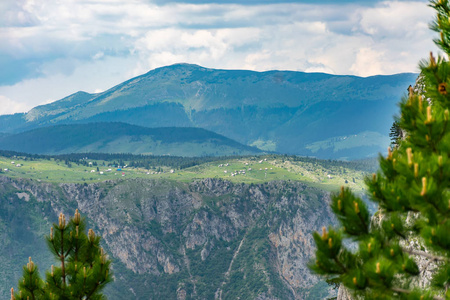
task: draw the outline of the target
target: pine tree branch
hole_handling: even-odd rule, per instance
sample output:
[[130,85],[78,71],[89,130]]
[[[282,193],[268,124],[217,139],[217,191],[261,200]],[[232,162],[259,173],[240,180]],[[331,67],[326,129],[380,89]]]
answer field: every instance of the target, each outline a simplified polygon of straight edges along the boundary
[[336,258],[338,257],[335,257],[334,260],[337,265],[342,269],[343,273],[347,272],[347,268]]
[[365,221],[361,215],[362,214],[358,213],[358,216],[360,220],[364,227],[365,228],[367,228],[367,225]]
[[438,213],[440,212],[440,208],[432,201],[430,200],[431,201],[427,201],[429,200],[427,196],[426,194],[424,197],[426,202],[432,206]]
[[412,293],[410,292],[412,291],[400,288],[392,287],[391,290],[397,293],[408,294]]
[[422,251],[412,249],[402,248],[402,251],[408,253],[412,255],[420,256],[429,258],[436,261],[444,261],[449,262],[450,260],[449,258],[442,256],[438,256]]
[[404,240],[406,239],[406,236],[399,231],[395,228],[394,227],[393,231]]
[[66,257],[68,257],[70,252],[73,250],[70,248],[69,248],[64,255]]
[[[31,294],[32,298],[32,300],[35,300],[34,289],[32,289],[30,288],[29,290]],[[30,280],[31,284],[33,284],[32,280],[33,278],[32,279],[32,274],[30,271]],[[31,261],[31,258],[30,259]]]
[[59,257],[59,251],[58,251],[54,242],[54,240],[52,240],[52,245],[55,252]]
[[61,261],[62,279],[62,286],[65,287],[66,282],[65,265],[64,245],[64,228],[62,228],[61,231],[61,253],[60,257]]
[[447,131],[447,127],[448,121],[445,121],[444,123],[444,127],[441,134],[439,138],[439,140],[442,140],[445,135],[446,131]]
[[[409,294],[413,291],[409,290],[408,290],[400,288],[392,287],[391,290],[397,293],[408,294]],[[436,300],[445,300],[445,298],[437,296],[433,296],[433,299]]]
[[86,296],[86,300],[92,299],[91,298],[92,294],[93,295],[100,285],[100,284],[97,280],[96,284],[89,294]]

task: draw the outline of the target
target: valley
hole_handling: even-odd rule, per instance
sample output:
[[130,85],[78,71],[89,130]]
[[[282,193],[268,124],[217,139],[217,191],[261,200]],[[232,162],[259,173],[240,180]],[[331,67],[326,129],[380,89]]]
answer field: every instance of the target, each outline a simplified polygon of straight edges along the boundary
[[308,266],[315,250],[312,232],[336,223],[330,207],[330,194],[345,186],[362,196],[365,192],[364,178],[377,170],[377,155],[386,149],[389,139],[387,135],[403,87],[415,82],[416,74],[400,74],[388,76],[359,77],[285,71],[260,72],[210,69],[188,64],[177,64],[156,69],[99,93],[78,92],[53,103],[36,107],[26,113],[0,116],[0,241],[0,264],[6,267],[0,273],[0,298],[6,298],[10,288],[16,285],[26,259],[31,255],[43,272],[53,263],[47,252],[44,237],[61,212],[69,216],[79,209],[95,232],[102,237],[104,247],[112,260],[115,281],[104,292],[111,299],[256,299],[260,300],[291,299],[320,299],[335,296],[337,291],[311,273]]
[[[52,263],[43,238],[60,211],[70,216],[77,207],[88,219],[88,223],[104,240],[104,245],[113,260],[115,281],[105,292],[112,299],[125,299],[131,294],[136,299],[234,299],[239,295],[249,299],[316,299],[335,294],[334,290],[311,274],[306,266],[314,250],[311,232],[334,222],[329,206],[329,191],[337,191],[340,185],[347,185],[358,191],[363,191],[363,177],[375,167],[374,161],[354,162],[327,161],[284,155],[270,155],[193,159],[188,158],[105,155],[91,154],[96,160],[80,154],[73,156],[38,156],[2,152],[0,182],[0,238],[3,242],[0,248],[1,263],[8,271],[0,274],[0,297],[5,298],[10,287],[15,286],[23,264],[30,255],[44,271]],[[153,164],[148,168],[131,166],[144,163]]]

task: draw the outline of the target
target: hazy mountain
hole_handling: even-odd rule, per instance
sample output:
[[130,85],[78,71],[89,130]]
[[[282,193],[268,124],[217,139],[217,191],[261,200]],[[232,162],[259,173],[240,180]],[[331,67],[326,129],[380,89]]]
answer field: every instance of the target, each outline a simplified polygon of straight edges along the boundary
[[409,85],[414,83],[417,74],[402,74],[387,76],[359,77],[285,71],[258,72],[238,70],[215,70],[187,64],[178,64],[156,69],[118,85],[102,93],[94,94],[79,92],[53,103],[37,107],[25,114],[0,116],[1,132],[16,132],[51,124],[119,121],[147,127],[198,127],[208,129],[244,144],[256,146],[263,149],[292,154],[310,155],[327,158],[353,158],[374,155],[388,145],[388,134],[392,119],[397,110],[396,104]]
[[83,153],[90,152],[147,154],[162,155],[192,156],[231,155],[253,154],[261,152],[258,148],[246,146],[216,133],[199,128],[177,128],[173,127],[163,128],[149,128],[115,122],[113,123],[100,123],[57,125],[35,129],[21,133],[4,136],[0,136],[0,149],[22,152],[42,154]]

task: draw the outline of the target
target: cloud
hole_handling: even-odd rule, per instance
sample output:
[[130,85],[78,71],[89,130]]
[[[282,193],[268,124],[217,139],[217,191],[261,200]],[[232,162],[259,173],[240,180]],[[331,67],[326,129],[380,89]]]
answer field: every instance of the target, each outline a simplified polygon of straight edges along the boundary
[[[66,73],[60,72],[51,72],[51,68],[57,68],[58,62],[47,66],[43,71],[47,76],[26,79],[13,85],[4,86],[0,86],[0,95],[6,98],[14,100],[16,104],[22,106],[14,106],[21,111],[28,110],[35,106],[49,103],[67,96],[81,90],[91,93],[96,93],[100,90],[104,91],[130,78],[134,75],[129,67],[131,65],[136,65],[137,61],[130,58],[106,57],[90,63],[82,63],[76,60],[66,62],[70,67],[71,71]],[[4,106],[0,99],[0,107]],[[7,112],[14,112],[10,108]]]
[[386,2],[381,3],[379,6],[362,10],[359,13],[361,17],[360,25],[360,29],[367,34],[380,39],[387,37],[392,38],[410,39],[414,38],[417,34],[428,30],[428,24],[432,18],[432,9],[423,9],[425,8],[421,3],[399,2]]
[[0,115],[7,114],[11,114],[19,112],[25,112],[27,111],[32,108],[28,105],[24,103],[16,102],[2,95],[0,95]]
[[[226,22],[240,24],[235,27],[202,29],[181,27],[175,27],[153,30],[137,41],[135,50],[143,58],[138,70],[143,70],[161,66],[161,62],[191,62],[211,67],[244,68],[261,71],[270,69],[325,70],[331,73],[363,75],[388,74],[416,70],[417,61],[430,49],[435,49],[431,41],[431,35],[426,24],[431,18],[431,12],[422,2],[381,2],[375,7],[363,7],[352,4],[344,6],[330,5],[326,6],[285,4],[249,7],[235,6],[202,6],[203,11],[217,10],[221,7],[221,23]],[[370,49],[379,54],[375,63],[387,65],[380,67],[369,67],[362,63],[364,53],[368,53],[366,49]],[[396,28],[387,25],[395,15]],[[241,19],[252,20],[252,24],[241,24]],[[377,24],[376,19],[382,20],[382,24]],[[402,57],[393,58],[402,52]]]
[[[418,71],[417,66],[419,60],[424,57],[431,50],[436,52],[436,48],[432,41],[433,34],[428,28],[428,24],[433,17],[433,10],[416,2],[409,3],[397,2],[390,2],[386,1],[375,7],[366,9],[359,12],[360,19],[359,26],[354,30],[370,38],[370,41],[358,49],[354,62],[349,69],[355,75],[367,76],[377,74],[391,74],[399,72],[405,72]],[[400,14],[402,18],[397,18]]]
[[381,59],[383,57],[384,53],[376,51],[370,48],[361,48],[356,55],[356,59],[355,63],[351,66],[350,70],[355,72],[358,76],[367,76],[375,74],[382,74],[384,70],[383,69]]
[[[199,4],[222,3],[231,3],[245,5],[252,5],[284,3],[299,3],[306,4],[304,3],[321,5],[326,4],[335,4],[356,3],[360,5],[370,5],[380,1],[378,0],[321,0],[320,2],[316,0],[265,0],[217,0],[215,1],[207,0],[156,0],[155,3],[163,4],[172,2],[185,3]],[[428,0],[422,0],[422,2],[426,2]]]
[[119,82],[161,66],[181,62],[193,63],[213,68],[234,69],[248,69],[260,71],[276,69],[349,74],[364,76],[417,71],[417,62],[431,50],[437,51],[432,42],[433,33],[426,26],[433,17],[433,11],[422,1],[325,1],[319,5],[314,1],[233,1],[196,1],[152,2],[148,0],[123,1],[117,0],[38,1],[26,0],[3,0],[0,5],[0,94],[27,107],[36,105],[52,99],[56,100],[79,90],[91,91],[104,90]]
[[36,25],[39,21],[35,16],[26,9],[27,5],[27,1],[23,0],[2,0],[0,3],[0,27],[14,26],[15,27],[24,27]]

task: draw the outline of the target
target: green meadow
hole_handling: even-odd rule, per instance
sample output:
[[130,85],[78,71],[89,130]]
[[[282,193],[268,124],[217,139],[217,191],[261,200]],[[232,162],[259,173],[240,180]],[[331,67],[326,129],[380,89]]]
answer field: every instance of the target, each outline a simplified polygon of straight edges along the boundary
[[24,178],[53,183],[86,183],[133,178],[165,179],[186,182],[206,178],[217,178],[242,183],[260,183],[277,180],[288,180],[304,182],[306,184],[330,191],[334,191],[343,185],[351,187],[356,193],[364,190],[364,177],[370,172],[362,168],[354,168],[355,164],[348,164],[344,162],[317,160],[299,160],[294,157],[289,157],[278,155],[266,155],[264,156],[252,156],[217,160],[198,164],[192,167],[180,169],[164,165],[154,166],[150,169],[128,167],[126,161],[119,171],[117,166],[108,161],[84,159],[84,164],[72,163],[68,164],[56,158],[37,159],[24,156],[7,157],[0,156],[1,175],[16,178]]

